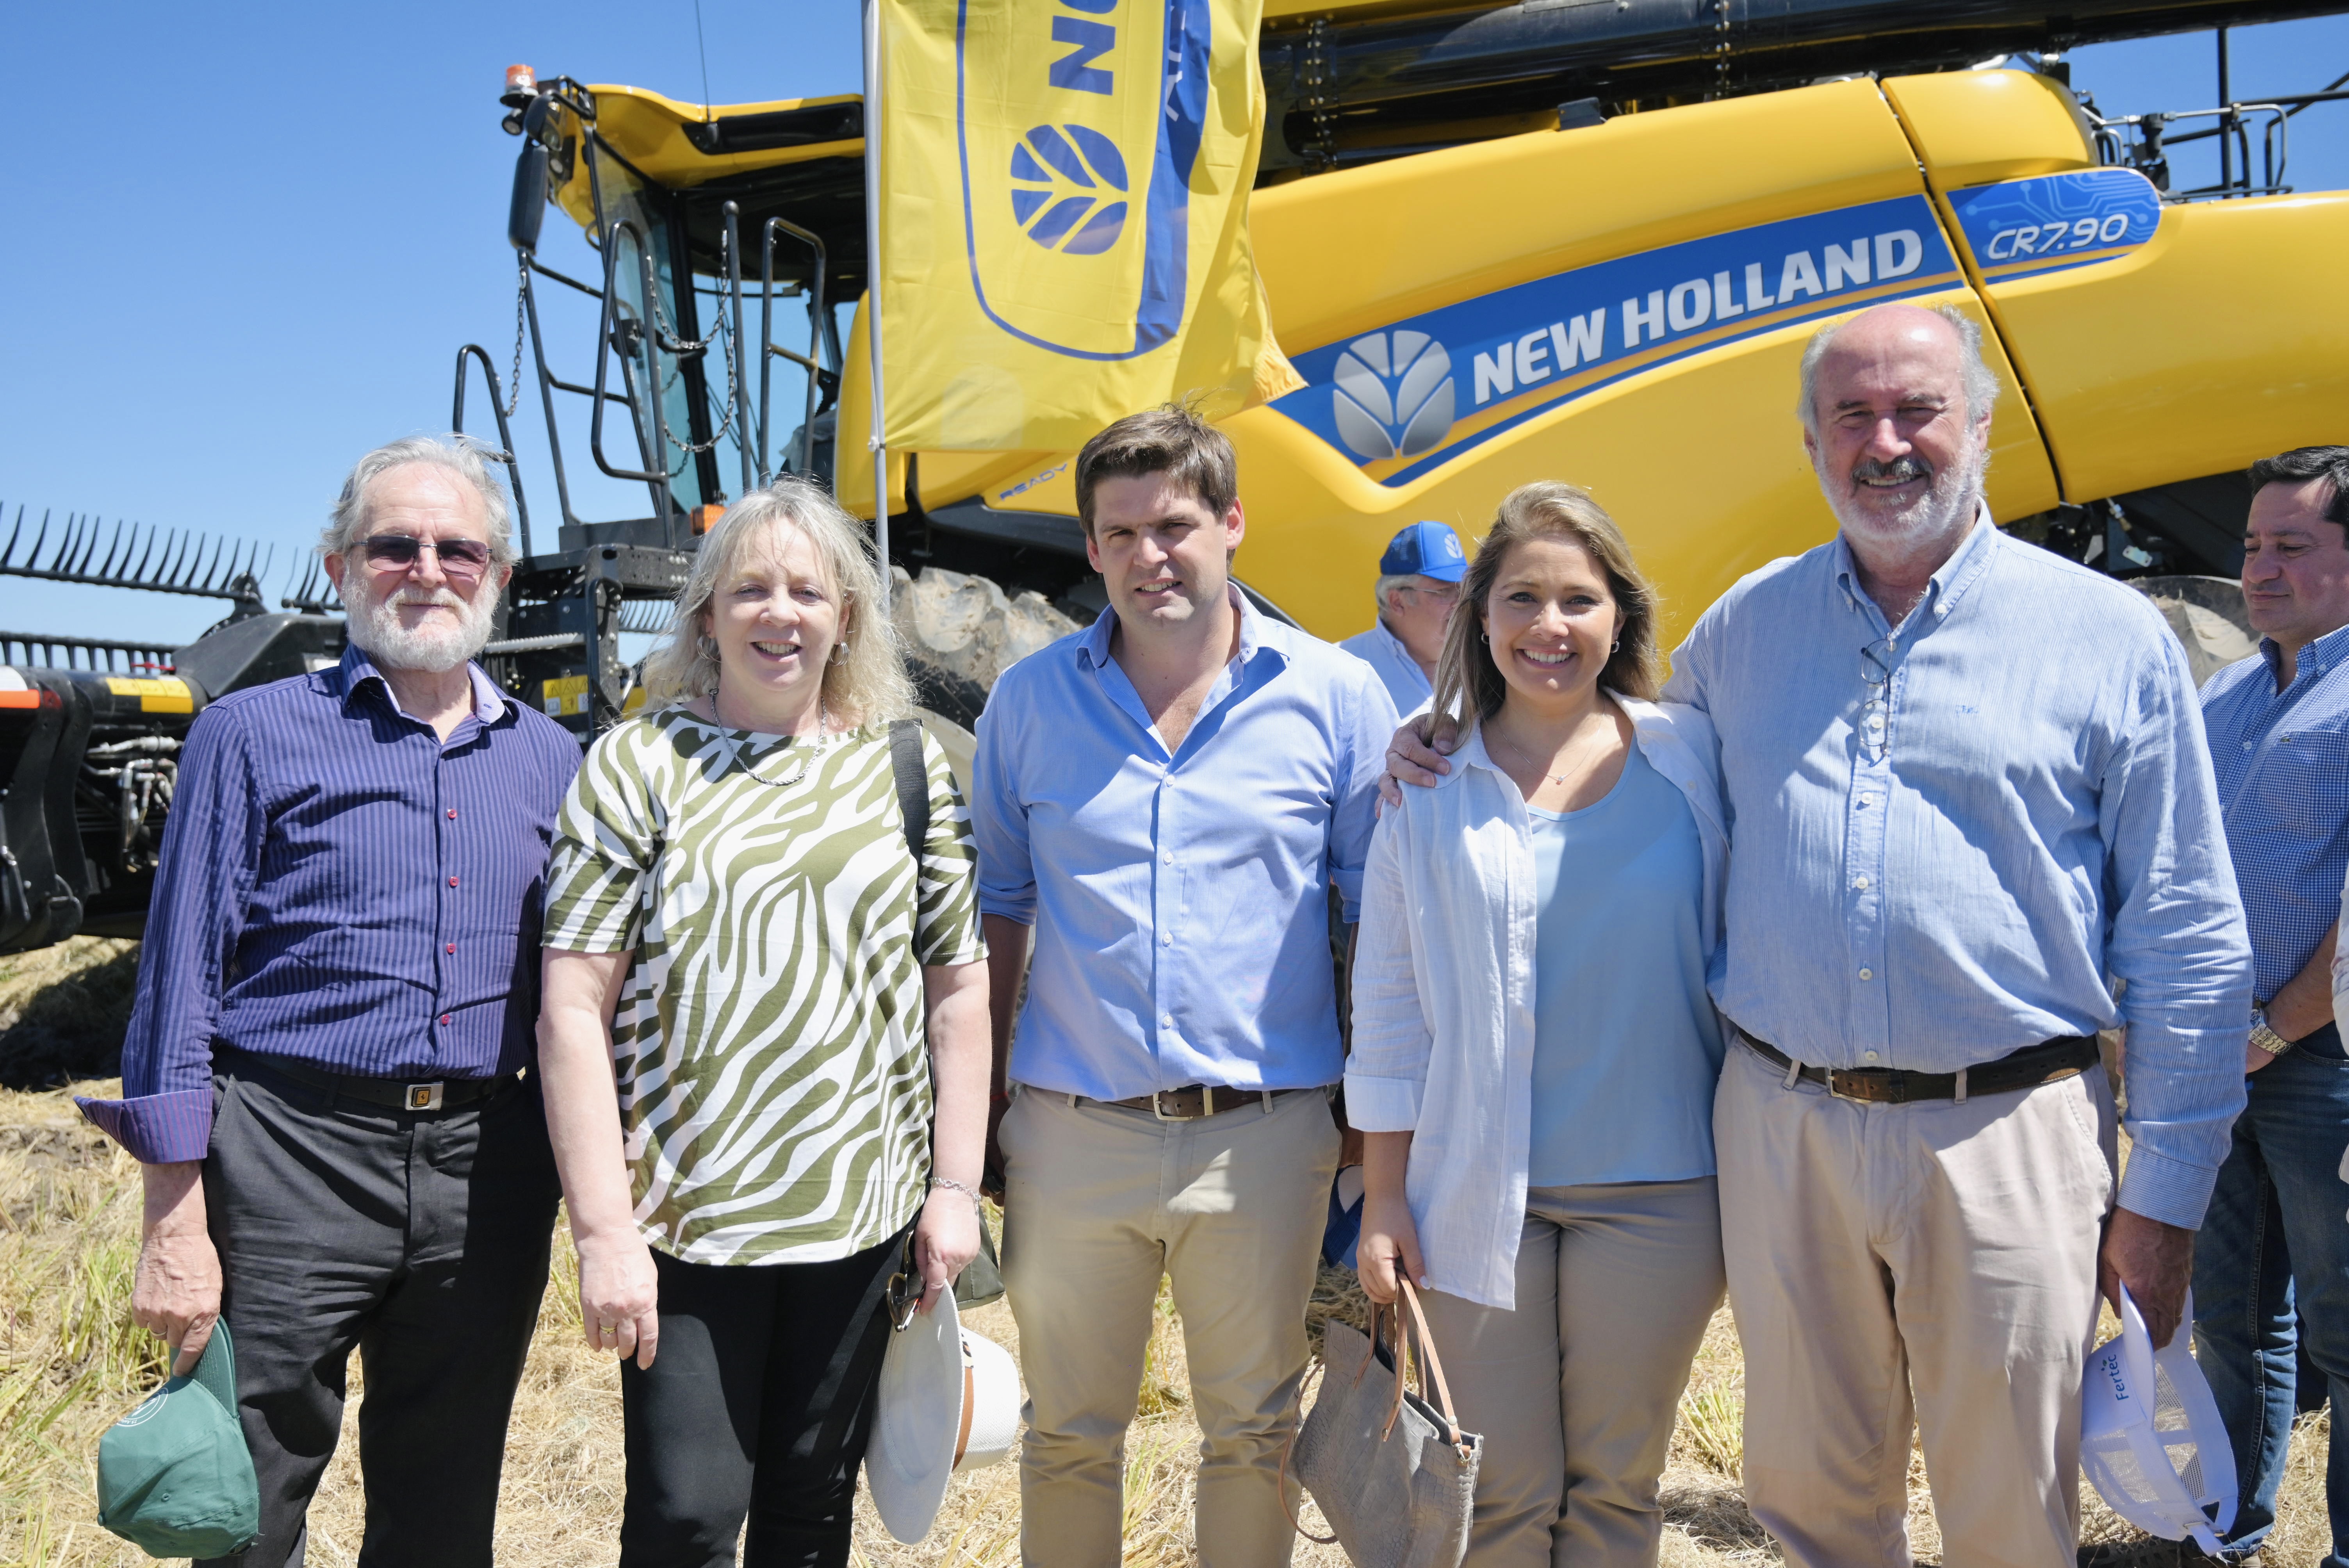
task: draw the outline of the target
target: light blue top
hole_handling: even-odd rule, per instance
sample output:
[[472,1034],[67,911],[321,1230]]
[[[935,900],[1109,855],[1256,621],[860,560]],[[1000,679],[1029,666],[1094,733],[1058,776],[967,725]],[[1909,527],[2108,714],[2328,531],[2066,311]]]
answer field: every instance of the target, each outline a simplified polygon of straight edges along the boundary
[[2317,638],[2298,653],[2292,682],[2279,689],[2280,653],[2271,639],[2262,639],[2257,655],[2213,674],[2202,692],[2202,707],[2254,956],[2256,995],[2268,1000],[2306,965],[2342,909],[2340,894],[2349,866],[2349,626]]
[[1705,613],[1676,655],[1667,698],[1703,708],[1714,721],[1731,843],[1723,944],[1713,965],[1712,990],[1725,1017],[1810,1065],[1954,1072],[2049,1038],[2128,1025],[2127,1129],[2135,1143],[2118,1202],[2139,1215],[2190,1228],[2199,1223],[2243,1099],[2242,1055],[2251,1004],[2251,955],[2196,695],[2184,654],[2152,605],[2133,589],[1995,530],[1984,516],[1897,632],[1865,593],[1841,538],[1746,576]]
[[1009,1069],[1013,1080],[1044,1089],[1112,1100],[1196,1083],[1247,1088],[1319,1088],[1342,1075],[1326,891],[1337,887],[1348,923],[1358,921],[1362,872],[1374,823],[1375,787],[1399,716],[1376,676],[1362,662],[1303,632],[1266,619],[1234,593],[1240,617],[1240,652],[1216,680],[1180,748],[1170,753],[1110,648],[1116,612],[1015,664],[999,678],[978,723],[972,801],[982,911],[1034,927],[1034,957]]
[[1399,714],[1408,714],[1427,704],[1432,698],[1432,681],[1405,646],[1381,620],[1367,630],[1342,640],[1336,645],[1366,662],[1378,674]]
[[1712,1109],[1724,1047],[1706,984],[1707,955],[1701,926],[1705,866],[1697,824],[1685,796],[1632,747],[1616,786],[1592,806],[1562,814],[1527,807],[1537,882],[1529,1186],[1688,1180],[1715,1173]]

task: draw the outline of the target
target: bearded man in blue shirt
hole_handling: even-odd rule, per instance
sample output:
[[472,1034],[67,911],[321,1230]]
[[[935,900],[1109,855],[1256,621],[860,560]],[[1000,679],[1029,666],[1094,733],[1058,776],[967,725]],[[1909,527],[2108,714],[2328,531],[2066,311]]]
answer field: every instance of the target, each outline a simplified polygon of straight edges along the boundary
[[[1343,1072],[1327,909],[1333,885],[1355,923],[1392,703],[1369,665],[1249,605],[1227,575],[1246,527],[1229,440],[1190,412],[1170,407],[1126,418],[1087,442],[1074,463],[1080,516],[1111,604],[1093,626],[1029,655],[1000,676],[978,726],[972,810],[995,1005],[998,1083],[1021,1086],[999,1119],[1006,1180],[1004,1277],[1020,1334],[1030,1408],[1022,1456],[1022,1561],[1031,1568],[1094,1568],[1121,1560],[1123,1437],[1135,1414],[1161,1274],[1171,1278],[1203,1438],[1196,1492],[1196,1547],[1203,1568],[1267,1568],[1288,1562],[1293,1540],[1278,1475],[1308,1357],[1304,1326],[1340,1143],[1327,1090]],[[1036,953],[1014,1041],[1012,1017],[1032,930]]]
[[[2343,1225],[2342,1149],[2349,1142],[2349,1064],[2331,1007],[2330,985],[2344,872],[2349,872],[2349,447],[2302,448],[2253,464],[2241,578],[2248,619],[2262,638],[2257,655],[2212,675],[2201,696],[2234,868],[2249,926],[2257,1004],[2245,1057],[2250,1096],[2220,1177],[2195,1263],[2196,1350],[2235,1449],[2240,1504],[2228,1546],[2240,1553],[2256,1549],[2272,1524],[2304,1359],[2326,1380],[2335,1410],[2349,1408],[2349,1229]],[[2333,1545],[2325,1568],[2349,1566],[2349,1442],[2340,1442],[2326,1472]]]
[[576,741],[539,712],[511,700],[474,664],[512,570],[505,493],[473,445],[416,438],[372,451],[349,474],[320,548],[348,613],[349,648],[338,665],[222,697],[200,716],[187,738],[153,894],[118,1100],[81,1100],[84,1111],[142,1162],[146,1218],[131,1305],[134,1321],[163,1336],[185,1372],[223,1317],[234,1335],[239,1415],[261,1486],[261,1538],[231,1563],[262,1568],[304,1561],[306,1508],[337,1441],[349,1352],[361,1350],[367,1386],[358,1424],[368,1511],[358,1561],[368,1568],[487,1568],[507,1420],[545,1279],[558,1188],[533,1063],[542,876],[554,820],[581,755]]
[[[1715,726],[1731,838],[1724,934],[1709,987],[1734,1037],[1714,1106],[1725,1264],[1746,1369],[1744,1491],[1754,1515],[1803,1568],[1908,1563],[1906,1480],[1913,1429],[1920,1429],[1947,1562],[2075,1568],[2081,1379],[2104,1293],[2130,1292],[2158,1346],[2178,1327],[2195,1241],[2240,1107],[2251,965],[2212,772],[2185,655],[2148,602],[2127,586],[1998,531],[1982,500],[1997,380],[1982,357],[1980,327],[1961,313],[1885,304],[1822,328],[1803,355],[1798,417],[1837,538],[1746,576],[1702,615],[1680,650],[1663,698],[1704,708]],[[2093,1037],[2125,1025],[2131,1160],[2115,1192],[2114,1099]],[[1407,779],[1431,756],[1406,731],[1391,758]]]

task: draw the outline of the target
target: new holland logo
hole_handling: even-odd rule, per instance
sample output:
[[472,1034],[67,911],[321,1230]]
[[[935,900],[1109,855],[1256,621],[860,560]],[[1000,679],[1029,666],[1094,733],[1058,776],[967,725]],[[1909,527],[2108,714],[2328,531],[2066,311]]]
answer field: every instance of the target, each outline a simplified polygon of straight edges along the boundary
[[1009,193],[1014,217],[1030,240],[1047,249],[1079,255],[1095,255],[1109,250],[1118,241],[1127,216],[1128,173],[1123,155],[1109,138],[1082,125],[1035,126],[1013,147],[1009,168],[1014,183]]
[[1454,411],[1454,390],[1450,356],[1444,345],[1419,331],[1375,333],[1352,341],[1337,360],[1332,376],[1332,410],[1337,429],[1346,445],[1363,460],[1414,456],[1436,447],[1451,430]]

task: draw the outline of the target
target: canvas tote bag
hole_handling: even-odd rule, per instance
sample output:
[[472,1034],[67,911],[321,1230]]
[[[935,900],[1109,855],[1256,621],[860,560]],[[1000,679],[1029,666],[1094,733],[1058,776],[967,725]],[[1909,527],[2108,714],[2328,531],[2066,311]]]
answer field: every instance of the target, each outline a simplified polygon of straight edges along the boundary
[[[1325,1325],[1320,1395],[1293,1440],[1295,1470],[1335,1532],[1335,1540],[1359,1568],[1457,1568],[1464,1556],[1483,1439],[1460,1428],[1424,1316],[1409,1281],[1401,1279],[1402,1307],[1373,1306],[1369,1338],[1342,1322]],[[1406,1374],[1415,1331],[1420,1388],[1410,1390]],[[1381,1324],[1395,1325],[1394,1345],[1382,1344]]]

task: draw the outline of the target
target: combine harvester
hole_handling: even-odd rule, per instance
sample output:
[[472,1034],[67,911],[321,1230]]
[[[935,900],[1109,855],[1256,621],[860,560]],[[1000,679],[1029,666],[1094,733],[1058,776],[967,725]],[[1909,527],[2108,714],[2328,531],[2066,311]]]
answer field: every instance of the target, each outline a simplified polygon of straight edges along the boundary
[[[1250,219],[1278,340],[1309,385],[1224,425],[1238,449],[1254,524],[1237,569],[1259,605],[1332,638],[1360,629],[1381,544],[1402,522],[1436,517],[1479,532],[1498,497],[1529,478],[1589,486],[1621,521],[1668,598],[1669,639],[1739,575],[1826,536],[1829,522],[1801,458],[1790,407],[1801,344],[1820,320],[1875,301],[1950,303],[1979,320],[2002,393],[1989,500],[2002,526],[2164,596],[2189,649],[2207,663],[2247,648],[2223,580],[2236,572],[2252,459],[2349,435],[2349,192],[2294,193],[2285,160],[2299,112],[2342,84],[2257,104],[2108,119],[2069,88],[2060,51],[2081,44],[2319,15],[2339,5],[1978,0],[1536,0],[1498,7],[1268,0],[1260,45],[1267,128]],[[551,542],[516,484],[523,560],[486,664],[508,687],[575,730],[583,743],[627,708],[620,634],[657,629],[701,530],[727,498],[787,470],[833,479],[835,453],[862,453],[866,438],[866,362],[838,309],[863,297],[868,277],[862,99],[685,105],[641,89],[508,73],[505,128],[523,139],[508,235],[521,259],[518,309],[557,493]],[[11,538],[0,573],[202,594],[228,602],[222,624],[188,648],[15,638],[0,672],[0,952],[140,929],[176,756],[193,715],[218,695],[308,669],[339,654],[342,624],[314,579],[270,612],[250,551],[99,531],[85,521]],[[967,726],[1003,664],[1102,603],[1083,558],[1068,452],[981,450],[892,455],[888,535],[926,703]],[[1113,237],[1124,170],[1088,157],[1085,136],[1045,126],[1003,168],[969,170],[973,201],[997,202],[1073,268]],[[1038,64],[1066,92],[1068,125],[1122,92],[1157,92],[1093,64],[1107,29],[1165,26],[1192,0],[1035,0]],[[644,516],[591,521],[574,511],[567,453],[645,494]],[[601,277],[574,278],[537,258],[550,202],[582,225],[601,258]],[[539,325],[542,286],[594,302],[595,334],[552,360]],[[492,355],[460,350],[451,425],[463,428],[469,371],[487,388],[503,452],[516,450]],[[2200,139],[2220,148],[2217,183],[2172,189],[2169,150]],[[874,511],[872,465],[843,461],[839,492],[854,511]],[[968,406],[986,417],[985,366],[970,366]]]

